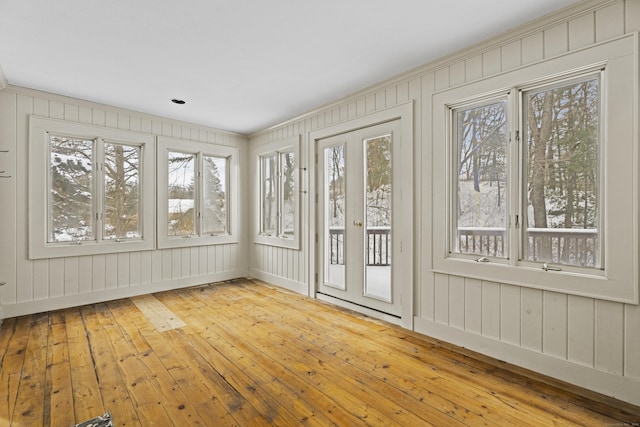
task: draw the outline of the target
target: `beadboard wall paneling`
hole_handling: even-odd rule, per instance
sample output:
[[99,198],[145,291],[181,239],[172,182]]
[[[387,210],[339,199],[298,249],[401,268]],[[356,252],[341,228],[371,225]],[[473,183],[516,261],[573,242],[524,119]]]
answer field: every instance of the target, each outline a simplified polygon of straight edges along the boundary
[[[247,276],[248,263],[240,251],[246,252],[246,232],[241,230],[240,243],[185,248],[36,260],[28,260],[28,223],[27,188],[29,115],[35,115],[73,122],[239,147],[242,168],[246,168],[244,161],[248,152],[248,140],[244,136],[127,111],[50,94],[10,86],[0,92],[0,149],[10,149],[6,156],[0,153],[0,171],[5,169],[13,178],[0,180],[3,208],[0,212],[0,232],[3,237],[0,243],[0,280],[7,283],[0,288],[1,316],[6,317],[65,307],[178,287]],[[244,219],[246,209],[242,201],[239,214]]]
[[17,280],[15,267],[16,261],[17,236],[15,227],[16,219],[16,210],[9,208],[16,204],[16,145],[16,96],[5,96],[6,89],[2,89],[0,95],[0,171],[4,171],[0,175],[12,178],[0,178],[0,197],[2,201],[2,208],[0,212],[0,283],[4,283],[0,288],[0,319],[6,315],[1,301],[8,301],[8,303],[15,303],[16,299],[15,289]]
[[[431,269],[431,211],[433,204],[442,203],[431,198],[432,181],[428,168],[431,161],[431,97],[433,93],[494,75],[640,30],[640,2],[636,0],[588,0],[573,7],[444,59],[344,99],[332,105],[252,136],[250,144],[258,146],[278,138],[294,129],[302,135],[303,160],[307,158],[309,140],[304,138],[309,131],[324,128],[338,122],[362,116],[407,100],[413,100],[415,109],[414,150],[414,224],[416,238],[414,256],[414,308],[416,330],[624,400],[640,405],[640,339],[640,307],[529,288],[433,273]],[[251,250],[251,272],[268,275],[272,280],[293,281],[312,294],[314,284],[298,272],[280,268],[289,259],[304,260],[301,266],[314,262],[308,255],[309,245],[305,242],[298,252],[256,245]],[[302,223],[307,225],[309,211],[304,211]]]

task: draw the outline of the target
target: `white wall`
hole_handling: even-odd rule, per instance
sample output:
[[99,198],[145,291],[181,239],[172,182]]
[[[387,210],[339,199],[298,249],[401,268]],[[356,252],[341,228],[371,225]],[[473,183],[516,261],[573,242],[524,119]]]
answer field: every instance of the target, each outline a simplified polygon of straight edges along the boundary
[[[431,179],[428,167],[431,162],[431,95],[435,92],[498,74],[512,69],[636,31],[640,28],[640,1],[636,0],[585,1],[574,7],[512,31],[497,38],[403,75],[328,106],[252,136],[252,148],[294,134],[302,134],[302,159],[309,158],[309,133],[411,100],[414,100],[414,228],[417,239],[414,251],[414,330],[421,332],[635,404],[640,404],[640,306],[624,304],[504,284],[433,273],[431,267]],[[301,251],[255,244],[251,246],[250,274],[313,295],[308,274],[313,261],[309,257],[309,239],[305,231]],[[308,224],[311,203],[307,200],[301,224]]]
[[[9,153],[0,153],[0,169],[12,178],[0,178],[0,282],[7,282],[0,289],[0,318],[54,309],[174,288],[246,276],[248,267],[247,257],[242,254],[247,252],[245,227],[240,228],[239,243],[185,248],[36,260],[28,260],[28,212],[27,207],[28,153],[28,115],[34,115],[75,122],[236,147],[240,148],[241,170],[245,169],[249,143],[244,136],[114,108],[60,96],[10,86],[0,91],[0,150],[9,150]],[[247,198],[243,191],[240,198],[239,223],[244,225],[248,219]],[[246,174],[240,174],[241,186],[246,188]]]

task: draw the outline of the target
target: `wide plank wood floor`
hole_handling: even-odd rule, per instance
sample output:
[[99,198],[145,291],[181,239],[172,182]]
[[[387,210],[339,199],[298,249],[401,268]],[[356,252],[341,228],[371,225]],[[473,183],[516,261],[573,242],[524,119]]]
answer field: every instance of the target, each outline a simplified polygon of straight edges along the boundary
[[259,282],[240,280],[160,293],[150,296],[116,301],[5,320],[0,330],[0,426],[68,426],[110,411],[117,426],[250,426],[273,425],[356,426],[360,425],[439,426],[639,425],[640,408],[551,380],[537,381],[532,373],[456,347]]

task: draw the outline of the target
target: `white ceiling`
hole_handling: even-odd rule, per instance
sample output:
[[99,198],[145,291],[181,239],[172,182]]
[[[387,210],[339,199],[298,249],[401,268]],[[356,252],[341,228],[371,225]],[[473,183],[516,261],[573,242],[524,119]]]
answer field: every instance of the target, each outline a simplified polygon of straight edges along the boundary
[[[250,133],[286,120],[541,16],[578,1],[573,0],[190,0],[0,0],[0,66],[9,84],[37,89],[242,133]],[[171,98],[183,98],[187,103],[181,106],[170,103]]]

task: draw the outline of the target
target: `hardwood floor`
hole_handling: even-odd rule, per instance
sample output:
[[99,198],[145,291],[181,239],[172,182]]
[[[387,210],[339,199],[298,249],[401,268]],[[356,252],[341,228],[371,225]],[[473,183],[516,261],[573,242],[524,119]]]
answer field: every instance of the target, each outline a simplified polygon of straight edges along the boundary
[[500,425],[631,425],[640,422],[640,408],[611,399],[548,379],[534,380],[534,374],[435,340],[258,282],[241,280],[159,293],[146,297],[127,299],[5,320],[0,331],[0,426],[68,426],[110,411],[116,425],[201,426],[306,425],[328,426],[383,425],[417,426]]

